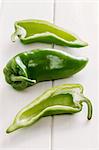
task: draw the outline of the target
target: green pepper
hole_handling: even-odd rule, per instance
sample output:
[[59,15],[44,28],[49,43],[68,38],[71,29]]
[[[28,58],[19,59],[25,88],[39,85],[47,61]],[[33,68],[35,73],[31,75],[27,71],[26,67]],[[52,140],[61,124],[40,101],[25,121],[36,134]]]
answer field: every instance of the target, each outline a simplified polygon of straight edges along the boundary
[[63,85],[54,87],[50,89],[45,92],[40,96],[38,97],[33,101],[25,107],[20,111],[19,112],[16,116],[13,122],[10,126],[6,131],[8,133],[12,132],[18,129],[31,125],[36,122],[36,121],[42,117],[48,116],[51,115],[67,114],[71,114],[79,112],[82,110],[82,104],[84,101],[87,105],[88,109],[88,113],[87,117],[89,121],[90,120],[92,116],[92,105],[90,101],[90,100],[83,95],[83,87],[79,84],[65,84]]
[[63,46],[74,47],[83,47],[88,45],[87,43],[81,40],[75,35],[66,31],[63,29],[53,24],[48,22],[49,21],[39,20],[23,20],[19,21],[16,21],[15,24],[15,31],[12,35],[12,41],[15,41],[17,36],[18,38],[19,36],[19,40],[20,39],[22,43],[26,44],[38,42],[45,43],[52,43]]
[[31,51],[20,53],[10,60],[4,69],[5,78],[8,83],[12,85],[12,87],[18,90],[22,90],[29,86],[30,86],[37,83],[41,81],[54,80],[68,77],[78,72],[85,67],[88,61],[88,59],[87,58],[79,57],[75,57],[65,52],[53,49],[37,49]]

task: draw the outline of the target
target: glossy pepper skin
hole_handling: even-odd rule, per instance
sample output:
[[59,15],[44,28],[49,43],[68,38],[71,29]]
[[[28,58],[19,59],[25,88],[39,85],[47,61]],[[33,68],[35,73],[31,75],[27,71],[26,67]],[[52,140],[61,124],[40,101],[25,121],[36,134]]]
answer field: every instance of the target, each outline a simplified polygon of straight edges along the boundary
[[66,31],[63,29],[47,21],[41,20],[22,20],[20,21],[16,21],[15,24],[15,31],[12,35],[11,37],[12,41],[15,41],[17,36],[21,41],[22,43],[27,44],[38,42],[45,43],[52,43],[63,46],[74,47],[78,47],[76,48],[87,46],[88,44],[80,39],[75,35]]
[[37,49],[30,51],[21,53],[12,58],[5,67],[3,71],[4,71],[5,78],[8,83],[12,85],[12,87],[13,87],[18,90],[22,90],[29,86],[30,86],[37,83],[41,81],[54,80],[62,78],[66,78],[78,72],[85,67],[88,61],[88,59],[87,58],[79,57],[75,57],[65,52],[53,49]]
[[6,131],[8,133],[12,132],[18,129],[23,128],[27,126],[29,126],[36,122],[36,121],[42,117],[48,116],[51,115],[67,114],[71,114],[76,113],[81,111],[83,106],[83,102],[87,103],[88,111],[87,119],[90,120],[92,116],[92,105],[90,101],[90,100],[83,95],[83,87],[79,84],[65,84],[63,85],[54,87],[50,89],[45,92],[40,96],[38,97],[33,101],[25,107],[19,111],[19,112],[16,116],[13,122]]

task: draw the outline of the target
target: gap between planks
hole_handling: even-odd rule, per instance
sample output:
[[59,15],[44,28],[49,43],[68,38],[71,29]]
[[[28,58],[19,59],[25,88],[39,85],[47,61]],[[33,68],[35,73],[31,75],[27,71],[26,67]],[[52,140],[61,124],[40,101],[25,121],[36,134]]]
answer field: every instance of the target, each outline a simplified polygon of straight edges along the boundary
[[[53,150],[53,134],[54,120],[54,116],[50,116],[52,117],[51,120],[51,150]],[[57,1],[53,0],[53,23],[55,23],[55,16],[56,6],[56,2]],[[54,79],[52,82],[52,87],[54,87]],[[54,50],[54,44],[53,42],[52,47]]]

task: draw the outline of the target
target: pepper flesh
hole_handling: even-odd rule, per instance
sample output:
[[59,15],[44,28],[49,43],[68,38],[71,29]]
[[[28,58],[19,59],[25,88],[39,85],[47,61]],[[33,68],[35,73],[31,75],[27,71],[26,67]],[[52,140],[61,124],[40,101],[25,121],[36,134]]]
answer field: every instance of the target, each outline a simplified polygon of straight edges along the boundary
[[13,33],[11,37],[12,41],[15,41],[17,36],[20,39],[23,44],[36,43],[34,42],[48,43],[52,43],[63,46],[74,47],[83,47],[88,45],[87,43],[81,40],[75,35],[66,31],[63,29],[47,21],[41,20],[23,20],[19,21],[16,21],[15,24],[15,32]]
[[10,60],[4,69],[5,78],[8,83],[12,85],[12,87],[13,87],[18,90],[22,90],[29,86],[31,86],[41,81],[54,80],[68,77],[78,72],[85,67],[88,61],[88,59],[87,58],[79,57],[75,57],[69,54],[68,53],[53,49],[36,49],[38,50],[34,50],[26,52],[20,53]]
[[76,113],[81,111],[82,109],[83,104],[81,103],[85,102],[86,103],[88,108],[88,112],[87,119],[90,120],[92,116],[92,105],[90,101],[90,100],[83,95],[83,87],[79,84],[65,84],[63,85],[54,87],[50,89],[45,92],[44,93],[29,104],[20,111],[19,112],[16,116],[13,122],[6,131],[6,133],[9,133],[21,128],[32,125],[34,123],[39,119],[42,117],[48,116],[51,115],[67,114],[71,114]]

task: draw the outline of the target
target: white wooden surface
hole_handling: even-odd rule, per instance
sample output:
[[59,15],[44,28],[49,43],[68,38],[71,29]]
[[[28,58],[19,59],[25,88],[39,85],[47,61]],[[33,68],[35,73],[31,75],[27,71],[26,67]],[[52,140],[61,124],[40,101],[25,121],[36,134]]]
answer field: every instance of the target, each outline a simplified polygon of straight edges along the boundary
[[[46,0],[48,1],[40,0],[24,0],[16,1],[8,0],[3,0],[0,17],[0,63],[0,96],[0,150],[7,149],[19,150],[23,149],[46,150],[81,150],[99,150],[98,144],[99,140],[98,133],[99,124],[98,123],[98,100],[97,96],[98,82],[97,84],[98,78],[98,32],[98,1],[87,1],[66,0],[62,1],[56,0]],[[79,83],[83,84],[85,89],[85,93],[92,101],[94,110],[93,111],[93,117],[91,121],[86,121],[86,115],[87,111],[85,105],[82,112],[71,116],[69,115],[64,115],[44,118],[40,119],[37,123],[32,126],[18,131],[14,133],[7,135],[4,130],[6,129],[13,119],[16,113],[24,106],[30,102],[44,91],[50,87],[52,87],[52,82],[43,82],[29,88],[22,92],[18,92],[13,89],[5,82],[2,70],[4,66],[12,56],[16,54],[25,50],[30,50],[35,48],[39,48],[47,47],[52,48],[52,45],[43,44],[39,44],[23,45],[18,41],[15,43],[11,43],[10,36],[14,29],[13,25],[16,20],[23,19],[29,19],[27,18],[44,19],[54,23],[75,33],[83,39],[89,43],[89,47],[78,49],[65,48],[58,46],[54,46],[54,48],[60,49],[68,52],[75,55],[81,56],[85,56],[89,58],[89,63],[86,68],[79,73],[67,79],[58,80],[53,82],[53,85],[59,85],[63,83]]]

